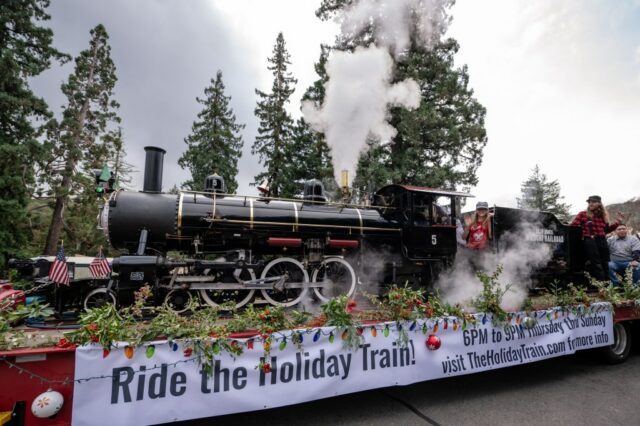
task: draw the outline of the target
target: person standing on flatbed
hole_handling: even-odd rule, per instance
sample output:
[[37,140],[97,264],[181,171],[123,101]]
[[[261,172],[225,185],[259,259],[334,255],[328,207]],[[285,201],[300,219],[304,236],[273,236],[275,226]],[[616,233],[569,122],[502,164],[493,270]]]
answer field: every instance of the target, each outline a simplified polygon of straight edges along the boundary
[[617,212],[617,220],[611,224],[608,212],[606,208],[603,204],[600,196],[594,195],[587,198],[588,205],[586,210],[581,212],[575,217],[571,223],[572,226],[580,226],[582,229],[582,236],[586,257],[590,264],[588,269],[590,274],[596,279],[603,282],[609,278],[609,270],[608,266],[610,259],[610,253],[606,238],[606,234],[616,229],[624,217],[621,213]]
[[474,250],[480,250],[486,248],[492,237],[491,232],[491,226],[490,221],[491,215],[488,210],[488,202],[479,201],[476,205],[476,211],[471,217],[465,216],[465,221],[466,227],[463,233],[462,237],[466,242],[466,248]]

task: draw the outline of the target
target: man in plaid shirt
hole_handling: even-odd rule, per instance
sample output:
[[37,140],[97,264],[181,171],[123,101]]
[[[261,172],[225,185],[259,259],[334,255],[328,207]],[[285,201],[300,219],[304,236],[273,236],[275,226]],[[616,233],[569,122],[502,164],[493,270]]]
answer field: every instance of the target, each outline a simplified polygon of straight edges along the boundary
[[601,281],[608,279],[609,272],[608,267],[610,256],[609,249],[606,238],[606,234],[616,229],[624,217],[618,212],[616,222],[609,224],[609,215],[601,200],[600,196],[594,195],[587,198],[588,206],[587,211],[581,211],[574,219],[570,225],[582,227],[582,234],[586,256],[590,264],[589,269],[590,274],[595,278]]

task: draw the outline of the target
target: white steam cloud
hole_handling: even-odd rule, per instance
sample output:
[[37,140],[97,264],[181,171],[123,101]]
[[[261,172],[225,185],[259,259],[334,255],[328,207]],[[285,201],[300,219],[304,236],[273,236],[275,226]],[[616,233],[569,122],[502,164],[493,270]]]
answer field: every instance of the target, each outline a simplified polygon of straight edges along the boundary
[[493,273],[500,263],[504,268],[498,279],[503,289],[511,283],[511,286],[502,299],[501,307],[506,310],[518,310],[528,295],[531,284],[531,275],[536,269],[546,265],[551,258],[552,252],[549,244],[539,243],[533,243],[526,240],[526,235],[530,235],[537,229],[529,224],[523,224],[517,232],[505,234],[501,238],[501,243],[509,248],[496,253],[486,250],[482,253],[473,253],[459,250],[454,268],[442,274],[437,282],[436,287],[445,301],[454,304],[460,304],[466,308],[471,309],[471,301],[479,296],[482,290],[482,284],[475,274],[476,270],[469,260],[469,256],[476,256],[478,268],[489,275]]
[[395,136],[396,130],[386,121],[387,105],[402,106],[412,109],[418,108],[420,100],[420,88],[414,80],[407,80],[391,85],[393,61],[386,49],[371,46],[367,48],[358,47],[354,53],[335,51],[331,53],[327,65],[329,81],[326,87],[325,102],[320,110],[310,102],[303,102],[302,109],[305,118],[316,131],[324,132],[327,141],[332,150],[336,175],[346,168],[353,177],[359,153],[364,146],[368,138],[375,138],[382,141],[388,141]]
[[394,58],[401,61],[412,40],[428,48],[443,34],[449,23],[447,12],[453,0],[355,0],[337,19],[341,25],[343,41],[353,41],[371,28],[373,37],[370,47],[357,47],[353,52],[333,51],[328,58],[327,69],[329,80],[325,88],[324,105],[315,105],[311,102],[304,102],[301,109],[305,119],[317,131],[325,133],[327,143],[331,147],[337,182],[341,170],[347,170],[353,178],[359,154],[366,145],[367,140],[372,139],[387,143],[395,136],[396,130],[387,121],[387,107],[392,106],[402,106],[409,109],[418,108],[421,97],[420,87],[414,80],[408,79],[392,85]]

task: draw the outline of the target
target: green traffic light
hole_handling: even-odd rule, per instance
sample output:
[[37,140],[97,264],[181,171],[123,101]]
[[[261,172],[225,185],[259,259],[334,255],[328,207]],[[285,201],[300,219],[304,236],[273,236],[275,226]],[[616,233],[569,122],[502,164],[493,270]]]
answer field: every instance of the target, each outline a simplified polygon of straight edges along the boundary
[[100,187],[96,187],[95,192],[96,190],[96,193],[100,194],[104,192],[104,188],[99,186]]

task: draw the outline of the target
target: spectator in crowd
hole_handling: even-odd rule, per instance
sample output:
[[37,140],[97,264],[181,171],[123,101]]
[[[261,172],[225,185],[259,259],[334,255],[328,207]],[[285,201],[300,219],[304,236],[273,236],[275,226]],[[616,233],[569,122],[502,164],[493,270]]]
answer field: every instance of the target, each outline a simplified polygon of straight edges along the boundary
[[629,235],[627,227],[623,224],[619,224],[615,231],[615,234],[607,239],[611,259],[608,264],[609,272],[609,277],[614,286],[620,284],[617,274],[624,276],[628,267],[632,267],[632,281],[635,285],[640,279],[640,270],[639,266],[640,254],[640,238],[637,236]]
[[588,205],[586,210],[579,213],[574,219],[570,225],[582,227],[582,235],[584,247],[587,259],[590,264],[588,269],[591,275],[596,279],[602,281],[606,280],[609,276],[609,272],[608,268],[610,257],[609,249],[606,238],[606,233],[615,230],[624,218],[621,213],[617,213],[617,221],[610,225],[609,213],[603,204],[600,196],[594,195],[587,198]]

